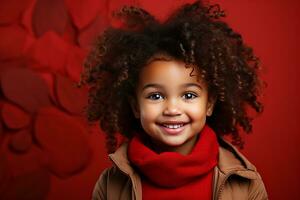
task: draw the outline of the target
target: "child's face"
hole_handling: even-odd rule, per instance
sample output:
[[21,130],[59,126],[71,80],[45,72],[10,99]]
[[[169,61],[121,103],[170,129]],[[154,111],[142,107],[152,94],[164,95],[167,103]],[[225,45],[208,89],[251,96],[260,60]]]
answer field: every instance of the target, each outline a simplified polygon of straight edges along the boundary
[[[191,150],[199,132],[203,129],[206,121],[206,117],[212,114],[213,104],[208,101],[208,93],[206,85],[202,82],[197,81],[197,76],[189,76],[193,68],[186,68],[184,62],[172,60],[168,61],[158,60],[160,61],[154,61],[142,69],[140,74],[139,81],[136,93],[137,97],[137,102],[132,104],[133,109],[135,116],[139,118],[142,126],[145,131],[151,138],[153,143],[162,151],[166,150],[177,151],[185,151],[185,155],[187,149]],[[198,75],[195,68],[193,75]]]

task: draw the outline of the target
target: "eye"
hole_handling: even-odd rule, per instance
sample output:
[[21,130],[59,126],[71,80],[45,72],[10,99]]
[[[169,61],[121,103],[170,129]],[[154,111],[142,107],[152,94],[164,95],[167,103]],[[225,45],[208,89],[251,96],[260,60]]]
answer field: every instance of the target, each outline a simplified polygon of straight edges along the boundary
[[187,100],[196,98],[198,96],[196,94],[189,92],[187,94],[186,92],[183,96],[183,98],[187,99]]
[[156,100],[163,99],[163,96],[159,93],[152,93],[154,94],[149,94],[151,95],[147,96],[147,99]]

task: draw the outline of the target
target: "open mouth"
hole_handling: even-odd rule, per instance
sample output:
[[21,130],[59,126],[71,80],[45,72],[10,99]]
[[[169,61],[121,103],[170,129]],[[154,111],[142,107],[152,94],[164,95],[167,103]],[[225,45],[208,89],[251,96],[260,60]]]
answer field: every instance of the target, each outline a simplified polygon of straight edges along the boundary
[[171,123],[163,123],[159,124],[159,126],[164,133],[171,135],[177,135],[181,133],[185,128],[185,125],[189,123],[183,122],[173,122]]
[[185,125],[184,123],[180,124],[160,124],[163,126],[167,128],[174,129],[180,128],[181,127]]

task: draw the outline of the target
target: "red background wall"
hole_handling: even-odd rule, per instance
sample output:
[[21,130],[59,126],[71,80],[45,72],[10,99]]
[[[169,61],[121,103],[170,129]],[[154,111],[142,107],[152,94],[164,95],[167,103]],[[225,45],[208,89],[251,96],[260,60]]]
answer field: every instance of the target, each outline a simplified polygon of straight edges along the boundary
[[[189,0],[110,0],[84,0],[12,0],[8,1],[0,1],[0,117],[0,195],[1,199],[67,199],[89,199],[95,182],[102,170],[110,164],[105,153],[103,136],[97,128],[89,128],[80,111],[86,100],[86,89],[75,89],[73,83],[78,81],[82,63],[93,39],[107,24],[111,23],[110,12],[126,4],[142,6],[162,20],[176,7],[184,2],[193,2]],[[262,62],[262,77],[269,84],[264,93],[265,112],[254,121],[253,134],[244,136],[246,143],[243,153],[256,165],[264,180],[270,199],[296,199],[299,186],[300,170],[299,152],[296,148],[300,145],[298,125],[299,119],[298,114],[300,110],[298,92],[300,88],[297,82],[299,58],[299,4],[296,0],[280,1],[213,0],[212,3],[220,3],[227,14],[226,20],[240,33],[248,44],[252,46]]]

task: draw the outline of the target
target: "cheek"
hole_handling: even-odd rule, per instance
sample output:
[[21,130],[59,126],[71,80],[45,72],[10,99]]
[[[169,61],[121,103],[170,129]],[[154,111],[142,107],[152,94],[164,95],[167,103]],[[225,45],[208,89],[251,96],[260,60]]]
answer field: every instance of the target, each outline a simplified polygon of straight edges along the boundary
[[153,104],[149,104],[142,102],[141,102],[140,106],[140,110],[141,120],[146,121],[155,120],[158,116],[160,112],[160,107],[157,105]]
[[192,108],[190,108],[188,112],[190,117],[194,120],[205,120],[206,118],[206,107],[202,105],[197,105],[193,106]]
[[159,112],[156,106],[150,105],[145,105],[140,108],[140,122],[143,128],[147,133],[151,135],[152,132],[156,122],[159,115]]

